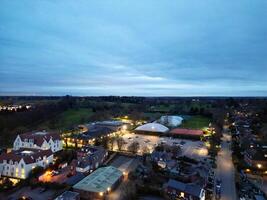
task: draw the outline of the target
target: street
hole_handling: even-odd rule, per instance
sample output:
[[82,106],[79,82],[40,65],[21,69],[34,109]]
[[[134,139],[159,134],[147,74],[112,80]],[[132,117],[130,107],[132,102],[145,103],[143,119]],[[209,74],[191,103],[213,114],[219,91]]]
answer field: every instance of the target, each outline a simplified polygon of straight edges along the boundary
[[221,186],[221,200],[236,200],[235,176],[235,170],[234,166],[232,162],[231,147],[231,137],[229,134],[225,133],[223,135],[221,146],[221,150],[218,152],[217,161],[216,178],[221,180],[222,181]]

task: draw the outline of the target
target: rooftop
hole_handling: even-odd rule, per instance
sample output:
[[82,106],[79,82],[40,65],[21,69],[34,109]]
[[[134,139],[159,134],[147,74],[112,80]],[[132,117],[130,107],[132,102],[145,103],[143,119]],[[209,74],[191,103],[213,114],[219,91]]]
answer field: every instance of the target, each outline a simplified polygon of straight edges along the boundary
[[178,128],[174,128],[176,129],[172,129],[170,132],[171,134],[184,135],[200,136],[203,135],[203,131],[202,130],[188,129]]
[[197,197],[199,197],[201,193],[202,188],[198,185],[192,184],[186,184],[182,182],[177,181],[172,179],[170,179],[167,184],[168,187],[174,188],[180,191],[182,191],[190,195]]
[[153,132],[160,133],[164,133],[168,131],[169,129],[165,126],[161,124],[157,123],[148,123],[143,125],[142,125],[136,128],[135,130],[138,131]]
[[53,154],[51,150],[42,150],[30,149],[23,148],[25,149],[19,149],[21,150],[14,151],[7,153],[2,153],[0,156],[0,162],[3,162],[3,160],[6,160],[8,163],[11,159],[13,162],[15,161],[19,162],[22,158],[26,164],[33,163],[37,162],[36,161],[39,157],[43,158],[44,156],[48,156],[47,157]]
[[123,175],[121,171],[114,167],[110,166],[106,167],[103,167],[99,168],[91,174],[86,177],[79,182],[75,185],[72,187],[75,189],[87,191],[92,192],[104,192],[108,190],[108,188],[111,188],[118,179]]
[[80,134],[74,137],[77,137],[77,139],[92,139],[98,137],[105,136],[109,134],[114,132],[113,130],[107,127],[95,126],[91,126],[88,130],[88,131],[82,134]]
[[55,200],[76,200],[79,195],[79,193],[70,191],[65,191],[65,192],[61,194],[61,195],[54,199]]
[[43,143],[45,139],[48,142],[50,139],[55,140],[60,140],[60,135],[56,132],[37,131],[32,131],[34,132],[29,132],[21,134],[19,134],[19,137],[24,141],[26,139],[32,139],[34,144],[38,144],[36,145],[41,146]]

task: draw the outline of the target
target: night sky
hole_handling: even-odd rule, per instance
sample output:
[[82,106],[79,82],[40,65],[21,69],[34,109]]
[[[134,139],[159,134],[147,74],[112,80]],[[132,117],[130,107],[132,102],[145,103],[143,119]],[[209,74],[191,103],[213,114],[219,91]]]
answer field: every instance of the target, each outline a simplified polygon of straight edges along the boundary
[[48,1],[0,0],[0,95],[106,95],[175,96],[267,96],[267,0],[178,0],[168,1],[164,0],[142,1],[113,1],[88,0],[82,1],[54,0]]

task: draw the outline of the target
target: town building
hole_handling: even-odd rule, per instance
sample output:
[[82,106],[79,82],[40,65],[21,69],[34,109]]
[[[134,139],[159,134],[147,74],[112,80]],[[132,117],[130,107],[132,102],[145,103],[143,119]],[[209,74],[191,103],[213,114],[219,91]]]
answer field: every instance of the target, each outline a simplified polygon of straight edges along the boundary
[[15,150],[19,150],[20,148],[24,148],[39,149],[44,150],[51,149],[52,152],[56,152],[62,150],[62,142],[59,134],[54,132],[39,131],[37,132],[31,132],[17,135],[17,136],[13,144],[13,149]]
[[173,153],[164,151],[153,151],[150,157],[151,157],[151,161],[155,162],[158,166],[164,169],[168,169],[169,170],[175,167],[177,164],[176,160],[171,159],[174,157]]
[[161,116],[159,120],[156,121],[166,126],[173,127],[174,127],[178,126],[182,124],[183,118],[181,116],[177,116],[165,115],[166,116]]
[[106,121],[96,122],[92,124],[99,127],[106,127],[111,129],[112,130],[116,132],[119,131],[123,131],[127,129],[127,123],[121,121],[115,120],[108,120],[110,121]]
[[96,141],[96,140],[106,138],[104,137],[108,137],[115,136],[117,132],[114,132],[111,128],[99,126],[91,126],[88,130],[82,133],[68,137],[64,138],[64,145],[67,146],[74,146],[81,147],[89,145],[94,145]]
[[98,168],[105,160],[108,154],[108,153],[103,147],[99,146],[84,146],[86,147],[82,147],[78,152],[77,150],[77,162],[76,171],[79,172],[85,173],[86,172],[92,171]]
[[264,170],[267,169],[267,150],[263,149],[255,148],[251,148],[247,150],[246,150],[244,154],[244,159],[247,164],[251,167],[256,168],[260,170]]
[[107,166],[109,167],[103,167],[99,168],[91,174],[89,175],[73,186],[73,190],[76,192],[80,193],[81,198],[84,199],[92,199],[96,200],[100,199],[104,199],[106,194],[110,191],[112,190],[122,181],[123,177],[123,173],[119,170],[116,168],[112,166]]
[[66,191],[60,195],[53,200],[80,200],[80,196],[79,193],[70,191]]
[[194,184],[189,184],[177,181],[173,179],[170,179],[165,186],[164,185],[166,195],[171,199],[176,199],[195,200],[204,200],[205,198],[205,191],[201,186]]
[[192,139],[200,139],[203,135],[204,134],[202,130],[187,129],[181,128],[177,128],[173,129],[168,133],[173,137],[189,138]]
[[26,179],[31,171],[33,169],[38,166],[45,168],[50,165],[53,161],[53,151],[52,153],[51,149],[45,150],[27,149],[24,149],[20,148],[22,149],[12,151],[8,153],[2,153],[0,156],[0,173],[3,177],[4,176],[21,179]]

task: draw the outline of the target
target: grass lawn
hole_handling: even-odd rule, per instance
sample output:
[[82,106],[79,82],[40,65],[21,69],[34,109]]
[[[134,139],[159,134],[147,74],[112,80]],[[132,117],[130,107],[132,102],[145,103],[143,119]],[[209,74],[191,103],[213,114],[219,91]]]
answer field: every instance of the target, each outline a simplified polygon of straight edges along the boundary
[[55,127],[53,128],[64,130],[72,128],[74,126],[78,125],[82,123],[86,123],[88,122],[90,117],[93,113],[91,109],[81,108],[79,109],[70,109],[61,113],[54,119],[48,121],[41,125],[41,127]]
[[145,112],[147,113],[143,113],[144,118],[148,119],[149,121],[152,120],[157,120],[164,114],[156,112],[151,113],[153,112]]
[[196,129],[203,129],[203,128],[208,126],[211,120],[210,118],[201,116],[199,115],[195,116],[192,116],[189,118],[183,121],[183,123],[179,127],[183,128]]
[[172,108],[173,110],[174,105],[165,105],[161,104],[161,105],[152,106],[150,107],[150,111],[155,112],[169,112]]

